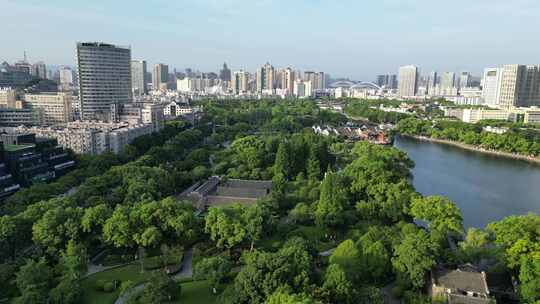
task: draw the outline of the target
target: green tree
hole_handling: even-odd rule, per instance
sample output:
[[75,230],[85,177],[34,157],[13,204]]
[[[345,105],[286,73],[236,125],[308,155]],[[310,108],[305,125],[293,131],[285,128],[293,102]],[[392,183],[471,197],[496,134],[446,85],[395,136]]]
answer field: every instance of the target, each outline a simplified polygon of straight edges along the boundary
[[159,304],[169,302],[174,299],[175,295],[179,294],[182,286],[167,275],[161,272],[157,272],[152,275],[149,281],[145,284],[139,303],[152,304]]
[[436,245],[434,245],[426,232],[422,229],[418,229],[414,232],[405,234],[400,244],[395,247],[394,252],[394,256],[392,259],[392,263],[395,269],[408,277],[415,288],[422,288],[424,285],[426,272],[430,270],[436,263],[435,259]]
[[[22,296],[20,300],[21,303],[45,303],[48,296],[47,297],[53,278],[53,271],[46,263],[45,259],[43,258],[38,261],[31,260],[27,260],[26,264],[22,266],[16,276],[16,284]],[[36,298],[41,300],[35,301]]]
[[427,221],[431,230],[435,230],[442,233],[455,233],[461,235],[463,232],[463,228],[461,211],[448,198],[440,196],[430,196],[424,198],[420,197],[414,198],[411,205],[411,214],[414,218]]
[[268,297],[265,304],[320,304],[320,302],[316,301],[312,298],[305,294],[291,294],[283,289],[279,289]]
[[57,286],[50,291],[50,303],[57,304],[71,304],[80,303],[81,298],[83,291],[80,282],[78,281],[67,279],[63,279]]
[[540,252],[530,256],[524,256],[522,257],[519,275],[520,284],[519,291],[522,299],[527,303],[536,303],[536,301],[540,301]]
[[335,173],[328,171],[321,185],[320,197],[315,210],[315,220],[318,226],[329,227],[336,227],[342,224],[347,205],[347,197],[346,192],[341,183],[339,176]]
[[83,212],[81,208],[73,207],[56,207],[45,212],[42,218],[35,222],[32,228],[33,234],[33,240],[38,244],[46,247],[48,252],[52,253],[56,253],[67,245],[67,242],[72,239],[77,239],[81,228],[80,222]]
[[219,248],[225,248],[229,249],[243,242],[247,236],[247,229],[242,218],[243,213],[242,206],[237,204],[227,208],[210,208],[205,219],[205,232],[210,234],[211,239],[216,242],[216,246]]
[[202,280],[208,280],[214,294],[217,293],[220,284],[229,273],[232,269],[232,264],[226,257],[217,256],[203,259],[195,265],[194,272],[194,278]]
[[291,161],[290,149],[288,144],[285,140],[279,143],[278,149],[276,155],[274,166],[274,175],[282,174],[288,181],[291,177],[291,166],[293,165]]
[[85,275],[88,269],[88,257],[86,249],[83,245],[77,243],[73,240],[69,240],[65,253],[62,254],[62,258],[63,274],[64,278],[74,281],[80,279],[84,275]]
[[349,281],[347,274],[343,267],[338,264],[330,264],[326,271],[324,278],[324,282],[322,288],[327,292],[328,296],[328,301],[332,303],[356,303],[356,291],[351,281]]
[[347,273],[349,278],[353,280],[357,278],[361,270],[360,268],[361,262],[361,257],[360,253],[356,247],[355,243],[350,239],[344,241],[340,243],[332,254],[329,259],[330,264],[338,264]]

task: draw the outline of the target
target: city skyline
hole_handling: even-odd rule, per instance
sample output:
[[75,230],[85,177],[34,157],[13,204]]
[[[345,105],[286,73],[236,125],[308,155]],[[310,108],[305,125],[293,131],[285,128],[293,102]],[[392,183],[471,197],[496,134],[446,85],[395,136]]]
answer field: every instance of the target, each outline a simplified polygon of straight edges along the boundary
[[[168,64],[171,69],[192,67],[199,70],[218,70],[224,61],[234,70],[254,71],[267,60],[274,66],[294,66],[302,70],[322,70],[335,77],[347,77],[357,80],[373,80],[376,75],[397,72],[397,67],[409,64],[419,66],[423,75],[431,70],[446,71],[469,71],[479,76],[486,67],[518,62],[534,63],[540,46],[529,38],[539,23],[533,16],[540,7],[535,1],[522,0],[509,3],[498,1],[478,1],[471,3],[459,0],[451,6],[446,4],[428,5],[428,1],[384,1],[380,3],[357,4],[351,1],[332,3],[324,1],[291,3],[286,11],[280,1],[259,1],[246,5],[246,1],[206,1],[169,3],[159,2],[151,4],[127,5],[124,1],[95,3],[76,3],[59,0],[41,4],[36,1],[20,2],[1,0],[3,9],[0,16],[7,26],[5,33],[1,60],[14,61],[22,59],[25,50],[32,62],[43,61],[49,65],[75,65],[75,45],[77,41],[100,41],[120,45],[130,45],[133,52],[132,59],[146,60],[150,66],[162,62]],[[33,21],[22,24],[16,20],[22,15]],[[505,23],[493,22],[505,16]],[[515,48],[511,45],[527,45],[527,48]],[[304,11],[296,17],[295,11]],[[262,12],[268,18],[259,18]]]

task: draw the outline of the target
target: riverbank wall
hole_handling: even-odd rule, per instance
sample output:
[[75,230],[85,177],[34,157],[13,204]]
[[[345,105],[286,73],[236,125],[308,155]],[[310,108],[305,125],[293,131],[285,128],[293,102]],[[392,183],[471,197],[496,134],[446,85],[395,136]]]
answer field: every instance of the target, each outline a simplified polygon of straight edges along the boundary
[[516,154],[511,153],[492,150],[485,149],[478,146],[466,144],[460,142],[449,140],[442,139],[438,139],[422,136],[402,134],[398,134],[401,136],[416,139],[418,140],[431,142],[453,146],[458,147],[463,149],[492,155],[520,160],[535,164],[540,166],[540,159],[532,157]]

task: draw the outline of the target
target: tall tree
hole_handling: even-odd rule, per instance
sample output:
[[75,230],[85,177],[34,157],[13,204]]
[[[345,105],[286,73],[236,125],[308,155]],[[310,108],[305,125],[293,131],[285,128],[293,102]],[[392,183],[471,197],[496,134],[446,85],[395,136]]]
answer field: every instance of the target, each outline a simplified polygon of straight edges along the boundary
[[417,229],[416,232],[406,233],[400,244],[395,247],[394,252],[394,256],[392,259],[392,263],[395,269],[408,277],[414,287],[419,289],[424,286],[426,272],[430,270],[435,264],[435,253],[437,249],[435,244],[433,244],[427,233],[421,229]]
[[274,166],[274,175],[282,174],[285,178],[285,179],[289,180],[292,174],[291,169],[292,164],[291,162],[290,147],[286,141],[281,141],[279,145],[277,150],[276,155]]
[[195,265],[194,272],[194,277],[197,279],[208,280],[212,288],[213,294],[217,293],[217,289],[219,288],[219,284],[223,282],[224,278],[228,275],[232,268],[232,264],[227,258],[219,256],[214,257],[206,258]]
[[315,209],[315,220],[318,226],[331,227],[336,227],[342,224],[347,205],[347,195],[340,181],[339,175],[330,171],[326,175],[321,186],[320,198]]
[[424,198],[420,197],[414,198],[411,205],[411,214],[414,218],[427,221],[431,230],[435,230],[442,233],[455,233],[461,235],[463,232],[463,228],[461,211],[448,198],[440,196],[430,196]]

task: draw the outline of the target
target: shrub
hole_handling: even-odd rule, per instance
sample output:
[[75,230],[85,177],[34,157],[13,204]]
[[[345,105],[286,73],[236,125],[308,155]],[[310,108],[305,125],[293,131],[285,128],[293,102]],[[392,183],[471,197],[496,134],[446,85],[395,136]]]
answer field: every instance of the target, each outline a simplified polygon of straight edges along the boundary
[[107,281],[103,286],[103,291],[108,293],[112,292],[116,289],[116,285],[114,281]]
[[102,291],[104,288],[104,286],[107,282],[107,280],[101,279],[99,280],[97,280],[95,284],[95,289],[99,291]]

